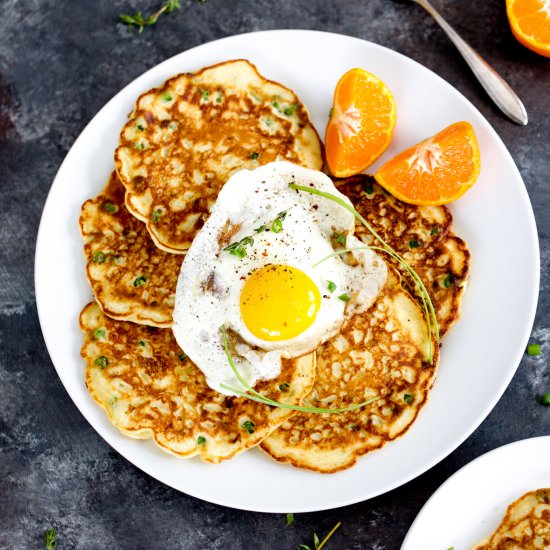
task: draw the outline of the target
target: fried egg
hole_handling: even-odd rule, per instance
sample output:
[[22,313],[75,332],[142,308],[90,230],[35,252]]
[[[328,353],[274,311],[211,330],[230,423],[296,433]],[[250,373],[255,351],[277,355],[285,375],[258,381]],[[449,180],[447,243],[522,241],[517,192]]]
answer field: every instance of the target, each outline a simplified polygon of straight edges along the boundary
[[[267,164],[254,170],[242,170],[234,174],[223,187],[207,221],[195,238],[183,261],[178,281],[173,319],[173,331],[178,344],[203,372],[210,387],[229,396],[244,389],[233,372],[225,352],[222,327],[230,334],[231,350],[237,369],[251,387],[258,381],[276,378],[280,372],[282,359],[302,356],[337,334],[347,318],[367,310],[386,281],[387,271],[385,262],[353,236],[354,215],[340,205],[326,198],[289,188],[290,182],[307,186],[336,195],[350,205],[349,200],[336,189],[330,178],[321,172],[280,161]],[[359,249],[345,254],[335,254],[335,248]]]

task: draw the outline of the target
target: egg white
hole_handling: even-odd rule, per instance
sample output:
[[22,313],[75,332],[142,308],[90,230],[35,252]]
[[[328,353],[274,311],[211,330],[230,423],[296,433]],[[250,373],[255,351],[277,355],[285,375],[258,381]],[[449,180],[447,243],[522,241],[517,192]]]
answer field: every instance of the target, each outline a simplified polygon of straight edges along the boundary
[[[243,389],[234,375],[227,360],[220,330],[222,326],[236,336],[234,359],[238,369],[252,387],[258,380],[275,378],[279,374],[283,357],[296,357],[312,351],[321,343],[338,333],[347,315],[366,310],[372,303],[386,279],[386,264],[370,250],[355,252],[355,266],[347,265],[339,255],[319,262],[334,253],[331,239],[335,232],[347,236],[346,247],[357,247],[363,244],[353,237],[354,216],[336,203],[321,197],[293,190],[287,186],[292,182],[332,193],[349,203],[348,199],[337,190],[329,177],[320,172],[300,167],[287,162],[274,162],[251,171],[243,170],[233,175],[223,187],[207,221],[195,238],[183,262],[177,286],[173,330],[179,345],[203,372],[210,387],[225,394],[233,394],[229,388]],[[255,270],[268,264],[284,264],[300,269],[315,283],[321,296],[321,305],[312,325],[296,337],[281,341],[266,341],[252,334],[242,319],[240,311],[240,295],[248,276]],[[239,228],[230,238],[231,244],[251,235],[255,243],[246,247],[247,255],[242,259],[224,250],[228,228]],[[286,212],[282,232],[265,231],[254,233],[261,224],[269,226],[282,210]],[[337,297],[345,292],[352,298],[347,303]],[[336,284],[336,290],[332,294],[328,289],[329,280]]]

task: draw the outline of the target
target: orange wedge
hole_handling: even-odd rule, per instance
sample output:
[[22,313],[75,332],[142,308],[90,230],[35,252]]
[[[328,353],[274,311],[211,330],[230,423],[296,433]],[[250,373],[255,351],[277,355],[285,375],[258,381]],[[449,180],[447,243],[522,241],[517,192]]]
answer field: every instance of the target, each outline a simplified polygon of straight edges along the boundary
[[394,196],[410,204],[421,205],[442,205],[456,200],[474,184],[480,172],[480,153],[473,127],[467,122],[458,122],[449,126],[433,136],[402,152],[384,164],[375,174],[376,181]]
[[516,39],[522,44],[528,48],[543,56],[550,57],[550,1],[546,0],[506,0],[506,4],[507,14],[512,31]]
[[361,172],[380,156],[389,144],[396,123],[396,111],[394,99],[388,87],[377,77],[362,69],[354,68],[345,73],[338,82],[334,94],[333,106],[326,130],[325,139],[326,158],[329,170],[335,177],[346,177]]

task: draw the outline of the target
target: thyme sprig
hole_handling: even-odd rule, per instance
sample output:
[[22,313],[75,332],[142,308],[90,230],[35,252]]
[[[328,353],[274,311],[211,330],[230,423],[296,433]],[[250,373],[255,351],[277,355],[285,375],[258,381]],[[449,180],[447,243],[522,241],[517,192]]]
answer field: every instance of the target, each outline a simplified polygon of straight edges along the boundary
[[315,532],[313,535],[313,540],[314,544],[313,548],[306,544],[301,544],[298,548],[298,550],[322,550],[337,529],[341,526],[341,522],[338,522],[332,529],[325,537],[321,542],[318,536]]
[[166,0],[159,9],[148,16],[144,17],[141,11],[139,11],[132,15],[128,14],[119,14],[119,20],[131,29],[137,27],[138,33],[142,33],[146,26],[151,26],[156,24],[160,16],[164,14],[164,13],[169,14],[176,10],[181,10],[181,5],[179,0]]
[[356,219],[380,242],[381,247],[370,246],[370,249],[377,250],[388,254],[402,266],[413,281],[416,289],[421,299],[430,337],[430,351],[429,355],[430,361],[433,365],[434,353],[434,348],[432,338],[438,346],[439,344],[439,330],[435,310],[429,294],[421,278],[407,261],[403,258],[389,245],[380,236],[362,215],[350,204],[341,198],[331,193],[289,182],[288,187],[298,191],[303,191],[329,199],[338,204],[353,214]]
[[359,404],[341,408],[323,408],[293,405],[274,400],[263,395],[253,389],[247,382],[237,368],[230,350],[229,345],[226,328],[222,325],[220,329],[222,335],[225,353],[230,366],[234,374],[238,381],[244,389],[244,391],[227,385],[222,383],[221,388],[232,392],[239,396],[244,397],[253,401],[280,408],[310,413],[317,413],[321,414],[325,413],[336,414],[352,411],[361,408],[378,400],[378,395]]
[[280,233],[283,229],[283,222],[287,215],[287,211],[283,211],[278,213],[277,217],[269,224],[264,224],[255,229],[252,235],[246,236],[240,240],[232,243],[222,249],[241,259],[247,256],[248,253],[245,247],[254,245],[254,240],[253,236],[261,233],[269,229],[275,233]]

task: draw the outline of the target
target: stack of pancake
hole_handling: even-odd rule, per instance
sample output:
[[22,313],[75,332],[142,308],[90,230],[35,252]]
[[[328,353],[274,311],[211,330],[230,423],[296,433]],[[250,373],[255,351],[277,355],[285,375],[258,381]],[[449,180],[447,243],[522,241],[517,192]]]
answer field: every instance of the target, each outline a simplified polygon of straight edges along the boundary
[[[209,388],[202,373],[178,346],[170,330],[178,275],[185,254],[226,180],[239,169],[257,167],[274,160],[286,160],[318,171],[323,168],[323,147],[306,108],[293,91],[260,75],[249,61],[235,60],[208,67],[196,73],[179,75],[139,97],[120,136],[113,173],[103,192],[83,204],[80,219],[88,277],[96,302],[86,305],[79,318],[85,341],[81,351],[86,364],[86,383],[91,394],[117,428],[133,438],[152,438],[160,447],[183,458],[198,455],[207,462],[218,462],[257,445],[276,460],[322,472],[333,472],[352,466],[359,456],[384,445],[407,431],[426,401],[436,373],[439,354],[427,325],[416,288],[392,257],[384,257],[390,269],[387,283],[367,314],[352,316],[337,336],[302,358],[285,360],[279,378],[258,383],[255,390],[284,404],[334,408],[358,404],[375,395],[378,399],[369,406],[338,414],[306,413],[267,405],[241,397],[222,395]],[[388,195],[369,176],[361,175],[334,182],[382,237],[421,276],[434,304],[441,335],[459,318],[461,300],[468,277],[470,257],[466,243],[452,232],[452,216],[446,207],[420,207],[407,205]],[[358,226],[355,233],[368,244],[373,244],[371,235]]]

